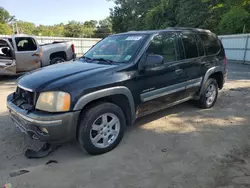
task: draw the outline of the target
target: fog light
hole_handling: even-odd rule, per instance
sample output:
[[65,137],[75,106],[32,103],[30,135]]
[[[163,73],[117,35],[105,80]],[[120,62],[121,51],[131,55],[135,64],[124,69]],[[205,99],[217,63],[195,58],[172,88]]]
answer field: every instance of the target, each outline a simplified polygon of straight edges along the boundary
[[41,131],[47,134],[49,133],[47,129],[45,128],[41,128]]

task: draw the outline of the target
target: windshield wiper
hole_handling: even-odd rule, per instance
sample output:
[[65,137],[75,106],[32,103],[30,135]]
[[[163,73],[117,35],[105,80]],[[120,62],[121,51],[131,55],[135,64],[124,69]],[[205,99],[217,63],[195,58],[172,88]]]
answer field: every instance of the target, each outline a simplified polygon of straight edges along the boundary
[[117,62],[107,59],[101,58],[97,58],[95,59],[91,59],[95,61],[100,61],[105,62],[111,65],[114,63],[115,63]]
[[92,60],[90,61],[94,60],[86,56],[83,56],[78,59],[82,59],[80,58],[87,60]]

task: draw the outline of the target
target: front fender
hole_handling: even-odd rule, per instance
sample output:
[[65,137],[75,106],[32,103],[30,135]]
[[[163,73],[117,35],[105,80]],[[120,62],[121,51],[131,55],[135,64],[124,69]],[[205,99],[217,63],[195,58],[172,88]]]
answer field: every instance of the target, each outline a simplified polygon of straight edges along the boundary
[[74,111],[81,110],[89,103],[95,100],[105,97],[118,94],[124,95],[128,99],[131,111],[131,115],[132,123],[135,119],[135,106],[133,97],[131,92],[127,87],[121,86],[116,86],[118,87],[113,87],[100,90],[87,94],[83,96],[78,100],[73,109]]

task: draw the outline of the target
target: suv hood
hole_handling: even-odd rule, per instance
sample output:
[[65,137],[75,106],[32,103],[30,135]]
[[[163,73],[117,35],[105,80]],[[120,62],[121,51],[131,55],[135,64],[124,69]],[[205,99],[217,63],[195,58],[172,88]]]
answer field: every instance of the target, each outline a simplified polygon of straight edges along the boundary
[[25,75],[17,80],[17,84],[21,87],[30,91],[36,91],[41,89],[52,83],[62,79],[81,74],[83,77],[106,69],[110,69],[110,68],[115,66],[113,65],[106,65],[93,63],[89,63],[78,61],[71,61],[50,66],[30,72]]

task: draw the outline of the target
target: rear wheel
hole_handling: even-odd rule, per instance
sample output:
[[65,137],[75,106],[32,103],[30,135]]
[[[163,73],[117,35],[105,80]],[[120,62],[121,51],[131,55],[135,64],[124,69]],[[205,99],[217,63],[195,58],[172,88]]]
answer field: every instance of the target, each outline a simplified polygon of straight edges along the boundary
[[65,62],[65,59],[61,57],[56,57],[52,59],[50,64],[52,65],[55,64]]
[[124,114],[120,107],[114,104],[110,103],[103,103],[88,109],[85,113],[82,114],[81,120],[79,126],[77,139],[79,147],[85,150],[89,153],[93,155],[102,154],[112,150],[119,144],[123,137],[126,123]]
[[216,80],[212,78],[209,78],[206,83],[205,89],[202,94],[200,98],[197,102],[197,104],[200,106],[198,107],[205,108],[209,108],[213,107],[217,99],[218,95],[218,85]]

